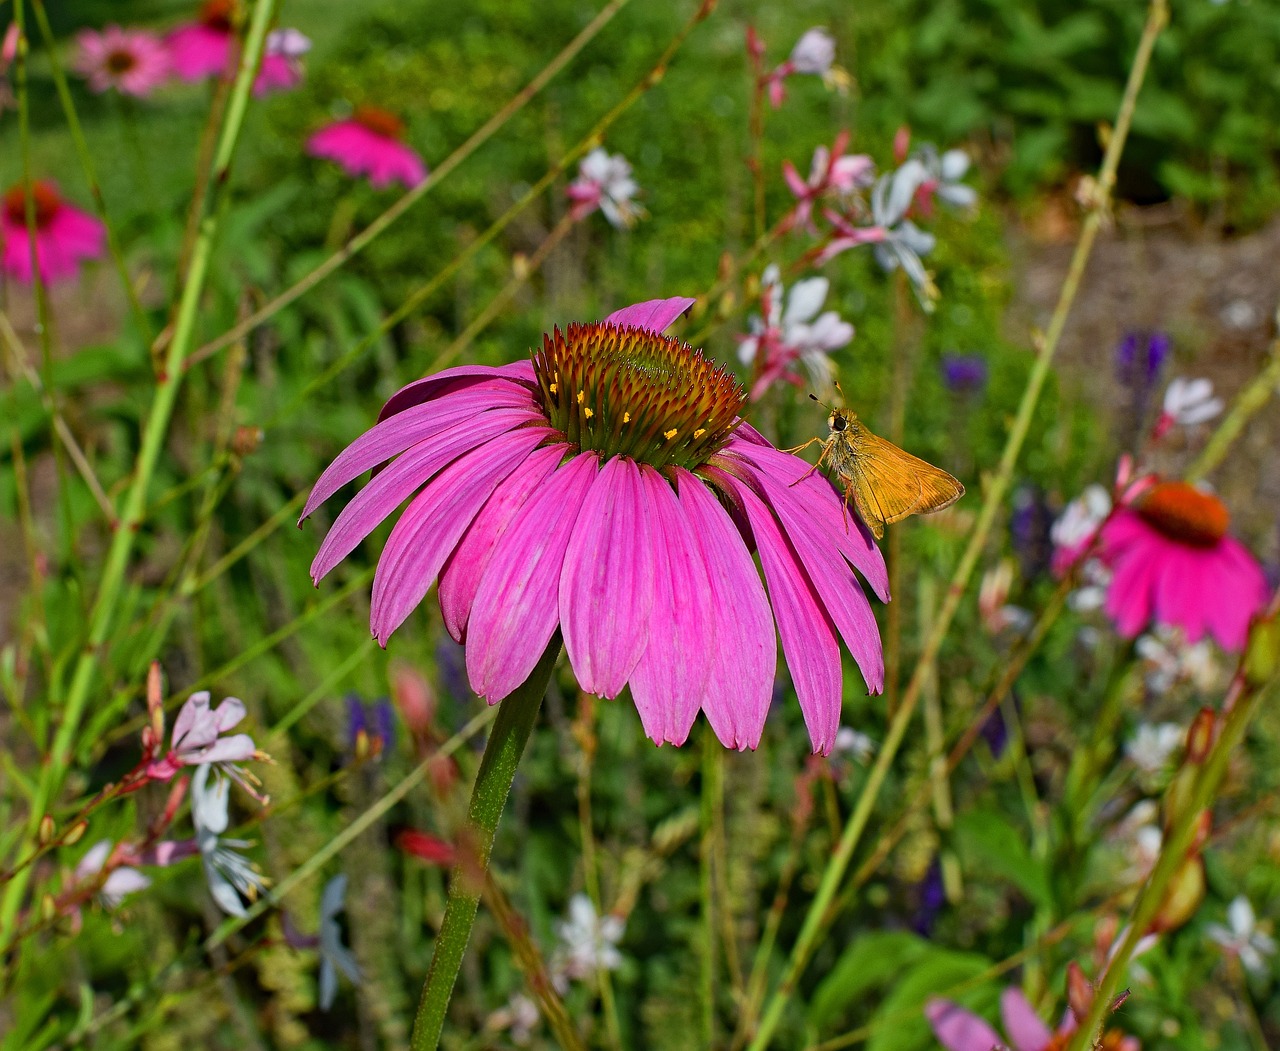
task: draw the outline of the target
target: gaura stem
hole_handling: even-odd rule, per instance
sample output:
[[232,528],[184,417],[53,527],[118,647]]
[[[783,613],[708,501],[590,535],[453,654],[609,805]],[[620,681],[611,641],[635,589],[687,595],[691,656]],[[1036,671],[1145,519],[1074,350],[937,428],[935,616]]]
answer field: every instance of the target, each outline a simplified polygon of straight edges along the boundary
[[1032,418],[1102,221],[1140,90],[1156,40],[1168,19],[1167,0],[1151,0],[1147,22],[1132,66],[1118,116],[1096,184],[1091,211],[1086,218],[1054,314],[1039,344],[1037,356],[998,468],[987,489],[985,499],[962,559],[956,570],[884,742],[838,844],[823,873],[817,894],[810,906],[781,983],[771,997],[749,1051],[762,1051],[769,1043],[825,925],[828,909],[840,886],[921,695],[925,669],[936,659],[1012,480],[1014,468],[1032,422]]
[[423,988],[410,1043],[411,1051],[433,1051],[438,1045],[448,1006],[477,911],[497,827],[515,776],[515,772],[530,735],[561,648],[561,639],[557,632],[527,680],[501,703],[474,785],[469,810],[469,839],[464,856],[451,875],[444,919],[437,936],[432,962]]

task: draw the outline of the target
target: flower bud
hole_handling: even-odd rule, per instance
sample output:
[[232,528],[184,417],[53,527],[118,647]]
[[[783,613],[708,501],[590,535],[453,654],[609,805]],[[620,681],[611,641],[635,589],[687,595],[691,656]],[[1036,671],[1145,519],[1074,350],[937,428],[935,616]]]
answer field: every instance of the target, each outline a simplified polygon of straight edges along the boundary
[[436,692],[429,680],[412,666],[398,662],[392,665],[390,691],[406,726],[415,739],[427,739],[431,738],[437,706]]
[[1280,615],[1258,618],[1251,628],[1246,645],[1243,667],[1246,683],[1254,689],[1260,688],[1280,673]]
[[1212,709],[1202,708],[1197,714],[1189,727],[1186,746],[1186,765],[1202,765],[1206,760],[1214,739],[1216,715]]
[[83,836],[88,826],[87,821],[81,820],[72,825],[62,837],[62,846],[71,846],[78,842]]
[[404,829],[395,836],[395,844],[401,850],[430,864],[445,867],[451,866],[457,858],[457,852],[453,845],[438,837],[412,829]]
[[40,908],[40,914],[43,921],[47,922],[53,919],[58,913],[58,908],[56,900],[52,894],[47,892],[41,897]]
[[1177,929],[1190,920],[1197,910],[1205,894],[1205,877],[1203,861],[1198,854],[1191,853],[1182,863],[1171,880],[1165,897],[1152,923],[1152,929],[1160,933]]
[[56,830],[56,826],[54,820],[51,815],[46,814],[42,818],[38,826],[37,839],[38,844],[43,847],[49,844],[52,840]]
[[1094,998],[1094,987],[1077,962],[1071,961],[1068,966],[1066,987],[1068,1004],[1072,1013],[1078,1021],[1087,1016]]

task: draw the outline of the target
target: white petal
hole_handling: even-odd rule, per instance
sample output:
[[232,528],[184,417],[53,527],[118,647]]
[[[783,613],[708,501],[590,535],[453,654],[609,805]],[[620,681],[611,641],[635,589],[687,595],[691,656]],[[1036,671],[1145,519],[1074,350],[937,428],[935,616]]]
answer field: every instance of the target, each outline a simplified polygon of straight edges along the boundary
[[947,182],[956,182],[964,176],[970,165],[970,157],[962,150],[954,149],[946,152],[942,155],[940,162],[940,171],[942,179]]
[[807,322],[815,316],[821,308],[829,289],[829,282],[827,278],[818,276],[800,281],[793,286],[787,301],[787,307],[782,320],[784,330],[793,324]]

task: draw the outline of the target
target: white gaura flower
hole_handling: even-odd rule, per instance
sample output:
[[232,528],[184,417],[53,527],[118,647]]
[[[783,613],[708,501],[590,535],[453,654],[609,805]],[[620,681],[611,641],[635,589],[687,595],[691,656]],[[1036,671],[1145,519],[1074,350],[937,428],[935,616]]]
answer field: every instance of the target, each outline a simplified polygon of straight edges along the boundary
[[1158,695],[1166,694],[1176,686],[1186,683],[1202,693],[1215,689],[1219,678],[1219,667],[1213,646],[1206,638],[1194,644],[1188,644],[1179,629],[1160,626],[1154,632],[1143,635],[1136,642],[1136,651],[1144,663],[1146,685],[1151,692]]
[[1125,753],[1141,773],[1153,777],[1166,769],[1175,751],[1182,745],[1187,732],[1179,725],[1167,722],[1158,724],[1142,723],[1137,729],[1134,736],[1126,743]]
[[1111,511],[1112,503],[1109,493],[1103,486],[1095,483],[1088,486],[1081,495],[1069,503],[1051,528],[1050,536],[1054,549],[1052,560],[1052,569],[1055,575],[1062,576],[1077,559],[1082,551],[1093,539]]
[[1161,416],[1156,426],[1157,435],[1163,434],[1175,424],[1186,427],[1193,426],[1209,421],[1219,415],[1224,407],[1224,401],[1214,396],[1212,381],[1204,378],[1186,379],[1179,377],[1172,380],[1166,390]]
[[223,838],[229,822],[228,808],[230,781],[225,777],[218,775],[209,764],[199,765],[192,781],[192,817],[196,832],[196,837],[211,895],[222,910],[230,915],[242,917],[247,913],[241,896],[253,902],[269,883],[251,862],[238,851],[250,845],[249,841]]
[[829,31],[821,27],[812,27],[799,38],[789,57],[788,63],[794,73],[824,76],[830,71],[835,59],[836,45],[834,38]]
[[624,924],[622,919],[612,915],[598,916],[591,900],[586,894],[578,893],[570,901],[568,919],[557,924],[557,933],[561,943],[556,955],[559,963],[558,971],[568,978],[578,980],[589,978],[601,970],[613,971],[621,967],[622,957],[616,946],[623,936]]
[[755,366],[756,377],[750,396],[757,400],[771,384],[781,378],[800,384],[804,381],[794,372],[798,363],[823,399],[829,395],[833,386],[834,366],[829,355],[852,340],[855,328],[832,310],[819,314],[830,287],[828,278],[816,277],[798,281],[786,297],[786,308],[782,308],[784,292],[778,267],[772,264],[762,274],[762,294],[763,316],[753,316],[749,322],[751,331],[739,345],[739,358],[745,364]]
[[966,209],[974,207],[977,202],[977,191],[961,181],[970,167],[970,158],[963,150],[953,149],[940,154],[934,145],[926,144],[919,149],[916,158],[924,170],[924,177],[917,186],[917,192],[921,190],[929,197],[936,197],[952,207]]
[[571,214],[575,220],[581,220],[598,208],[615,228],[629,228],[645,215],[644,209],[634,199],[640,190],[633,178],[631,164],[620,154],[611,155],[599,147],[590,152],[580,164],[579,177],[567,187],[566,194],[571,202]]
[[[150,879],[138,870],[128,866],[121,865],[112,870],[98,891],[97,898],[104,908],[111,909],[117,908],[127,895],[144,889],[150,885]],[[94,881],[109,858],[113,845],[110,840],[101,840],[88,850],[75,869],[75,883],[80,884]]]
[[1206,929],[1208,936],[1220,946],[1224,952],[1237,957],[1245,969],[1255,974],[1265,974],[1270,969],[1266,959],[1276,953],[1276,943],[1270,935],[1258,929],[1254,908],[1246,897],[1238,896],[1230,903],[1227,914],[1228,926],[1210,924]]
[[341,926],[336,918],[345,909],[345,893],[347,886],[347,875],[341,874],[334,877],[326,884],[322,896],[320,922],[318,935],[321,958],[319,974],[319,1009],[326,1011],[332,1006],[338,987],[338,972],[342,973],[354,984],[359,984],[361,977],[354,953],[343,943]]
[[832,751],[833,756],[846,756],[861,764],[865,764],[875,752],[876,744],[869,736],[844,725],[837,732]]

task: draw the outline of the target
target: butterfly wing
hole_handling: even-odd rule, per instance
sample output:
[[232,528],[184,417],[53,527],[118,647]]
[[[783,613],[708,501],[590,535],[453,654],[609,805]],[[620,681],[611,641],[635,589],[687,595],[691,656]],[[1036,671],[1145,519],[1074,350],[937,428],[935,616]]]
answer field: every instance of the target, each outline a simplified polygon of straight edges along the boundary
[[954,504],[966,492],[961,483],[948,473],[882,439],[859,426],[856,434],[850,436],[848,481],[857,509],[878,540],[882,537],[884,524],[898,522],[913,514],[935,512]]

